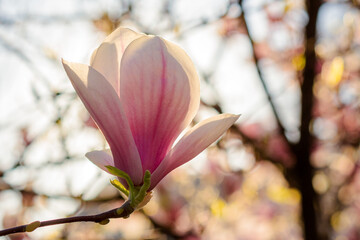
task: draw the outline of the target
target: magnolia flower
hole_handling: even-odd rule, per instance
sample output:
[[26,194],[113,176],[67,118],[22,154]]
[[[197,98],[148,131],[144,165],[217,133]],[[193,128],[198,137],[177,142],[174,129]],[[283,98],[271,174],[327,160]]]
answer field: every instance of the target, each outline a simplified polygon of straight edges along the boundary
[[221,114],[201,122],[189,129],[181,139],[173,146],[174,142],[179,135],[191,122],[197,112],[200,101],[200,92],[199,81],[196,70],[190,58],[180,47],[159,37],[141,34],[125,28],[119,28],[109,35],[99,47],[92,54],[90,66],[82,64],[63,61],[63,65],[68,76],[77,93],[109,144],[110,150],[88,152],[85,156],[103,170],[108,171],[105,166],[113,166],[127,173],[135,185],[141,186],[146,169],[151,172],[151,185],[149,190],[153,189],[169,172],[192,159],[217,139],[238,119],[239,115],[227,114]]

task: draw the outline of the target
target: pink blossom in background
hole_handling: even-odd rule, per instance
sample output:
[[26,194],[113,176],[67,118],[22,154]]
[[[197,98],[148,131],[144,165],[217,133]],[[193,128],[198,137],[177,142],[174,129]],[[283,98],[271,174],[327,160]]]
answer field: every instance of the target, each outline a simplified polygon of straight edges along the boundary
[[200,92],[199,81],[196,70],[191,60],[183,50],[174,44],[159,37],[141,34],[125,28],[119,28],[107,37],[104,41],[94,52],[91,58],[90,66],[82,64],[63,61],[64,68],[78,95],[102,132],[110,146],[110,150],[95,151],[85,154],[91,161],[106,172],[105,166],[109,165],[117,167],[127,173],[131,178],[135,185],[141,185],[145,170],[149,170],[152,174],[150,190],[154,188],[169,172],[192,159],[217,139],[238,119],[240,115],[226,114],[217,115],[201,122],[189,129],[181,139],[173,146],[174,141],[179,135],[191,122],[197,112],[200,101]]

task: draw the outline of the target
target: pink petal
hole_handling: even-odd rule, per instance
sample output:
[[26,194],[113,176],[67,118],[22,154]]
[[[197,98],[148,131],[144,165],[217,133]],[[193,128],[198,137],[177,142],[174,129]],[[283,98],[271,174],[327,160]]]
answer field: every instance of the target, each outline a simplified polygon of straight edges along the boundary
[[175,45],[158,37],[145,36],[133,41],[128,47],[124,53],[121,64],[121,78],[120,98],[124,105],[124,110],[128,118],[131,130],[140,155],[143,166],[143,171],[148,170],[153,171],[159,165],[176,138],[185,127],[190,123],[197,111],[200,101],[199,82],[195,67],[190,59],[182,49]]
[[115,166],[124,171],[130,175],[135,184],[140,184],[142,181],[142,168],[140,158],[125,115],[120,101],[115,91],[102,75],[93,68],[83,64],[71,63],[63,61],[63,65],[67,74],[80,98],[91,115],[103,133],[110,146],[114,158]]
[[233,125],[240,115],[226,114],[222,114],[210,118],[203,121],[199,123],[190,129],[168,153],[165,158],[154,172],[153,172],[151,180],[151,189],[155,187],[161,179],[174,169],[182,165],[190,160],[196,156],[200,153],[212,143],[220,137],[227,129]]
[[119,95],[120,73],[120,64],[123,53],[128,45],[134,40],[144,35],[135,32],[129,29],[125,28],[118,28],[107,37],[99,47],[93,53],[91,58],[90,65],[98,71],[108,80]]
[[109,172],[105,166],[111,165],[109,166],[114,166],[114,162],[110,149],[106,149],[108,150],[100,151],[94,151],[86,153],[86,155],[85,155],[90,161],[103,170],[109,173]]

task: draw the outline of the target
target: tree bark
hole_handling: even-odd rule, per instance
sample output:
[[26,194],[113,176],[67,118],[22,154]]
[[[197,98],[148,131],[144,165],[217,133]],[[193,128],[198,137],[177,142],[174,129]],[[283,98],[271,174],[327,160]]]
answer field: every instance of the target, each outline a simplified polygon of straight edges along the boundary
[[317,197],[312,184],[312,181],[314,169],[311,165],[310,161],[312,145],[312,135],[310,131],[310,125],[312,117],[312,113],[314,100],[313,90],[314,80],[316,76],[315,66],[316,62],[315,48],[316,36],[316,22],[319,9],[321,4],[321,0],[307,0],[306,4],[308,12],[309,20],[305,30],[305,52],[306,64],[303,72],[301,90],[302,94],[300,138],[299,143],[295,146],[296,164],[295,169],[297,176],[297,181],[302,197],[301,201],[303,226],[304,230],[304,240],[311,240],[324,239],[319,235],[316,210]]

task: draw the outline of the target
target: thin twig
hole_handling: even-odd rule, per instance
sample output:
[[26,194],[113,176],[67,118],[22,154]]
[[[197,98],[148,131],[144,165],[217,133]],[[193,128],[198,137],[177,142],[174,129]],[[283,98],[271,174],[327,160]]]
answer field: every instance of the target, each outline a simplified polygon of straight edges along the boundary
[[243,22],[244,26],[246,32],[252,48],[252,54],[254,62],[259,78],[260,81],[264,91],[269,102],[271,107],[278,126],[279,128],[280,133],[287,143],[290,148],[293,149],[294,145],[288,140],[285,134],[285,128],[282,123],[280,118],[279,113],[276,107],[267,85],[264,79],[264,77],[259,65],[259,60],[257,56],[256,57],[255,47],[255,43],[249,31],[248,24],[245,18],[245,12],[243,7],[242,0],[239,0],[238,2],[243,11],[243,13],[240,17]]
[[113,209],[109,211],[94,215],[82,216],[77,216],[57,219],[45,221],[36,221],[29,224],[19,226],[2,230],[0,230],[0,236],[3,236],[16,233],[27,232],[31,232],[38,228],[52,225],[56,225],[68,223],[79,222],[91,222],[98,223],[104,225],[108,223],[110,218],[126,218],[135,210],[131,206],[129,201],[126,201],[121,207]]

